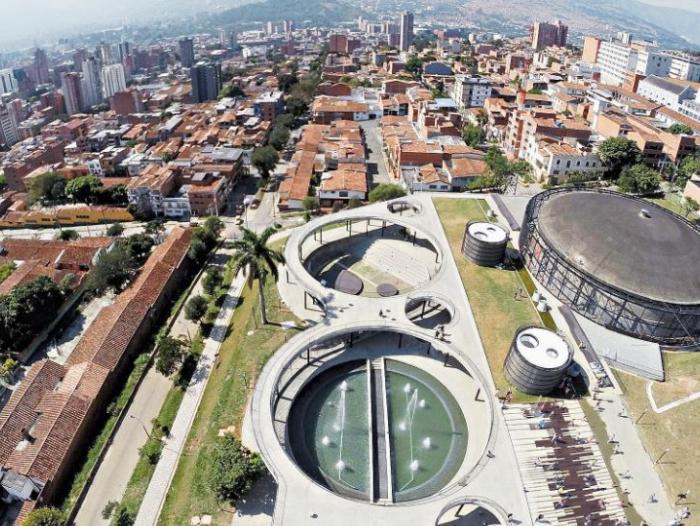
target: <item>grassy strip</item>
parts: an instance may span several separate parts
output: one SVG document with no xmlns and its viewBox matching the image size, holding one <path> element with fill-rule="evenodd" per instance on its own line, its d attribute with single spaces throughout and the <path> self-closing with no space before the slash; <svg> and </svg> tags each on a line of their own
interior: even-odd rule
<svg viewBox="0 0 700 526">
<path fill-rule="evenodd" d="M 214 446 L 219 433 L 224 430 L 232 431 L 239 436 L 247 403 L 257 377 L 267 360 L 295 331 L 286 331 L 276 324 L 261 326 L 259 320 L 259 301 L 257 284 L 244 288 L 240 303 L 234 314 L 229 333 L 222 345 L 218 359 L 210 377 L 162 511 L 159 525 L 188 525 L 193 515 L 212 514 L 215 525 L 229 525 L 232 519 L 232 510 L 218 502 L 211 481 L 214 464 Z M 269 319 L 277 321 L 298 321 L 281 301 L 274 283 L 270 280 L 266 283 L 265 290 Z"/>
<path fill-rule="evenodd" d="M 101 430 L 92 443 L 89 448 L 82 465 L 75 475 L 70 489 L 62 504 L 61 508 L 67 515 L 71 512 L 92 472 L 95 468 L 101 456 L 102 450 L 106 447 L 119 420 L 121 414 L 130 399 L 139 380 L 146 370 L 149 362 L 149 350 L 136 358 L 134 365 L 122 390 L 115 398 L 108 410 L 110 416 L 107 419 Z"/>
<path fill-rule="evenodd" d="M 634 418 L 645 448 L 652 459 L 656 459 L 664 455 L 662 460 L 657 466 L 670 501 L 675 503 L 677 494 L 691 489 L 691 508 L 694 515 L 686 524 L 700 524 L 697 517 L 698 511 L 692 504 L 700 493 L 700 456 L 697 451 L 698 439 L 700 435 L 700 401 L 689 402 L 659 414 L 655 413 L 651 407 L 646 392 L 647 380 L 628 374 L 616 371 L 615 375 L 624 393 L 632 418 Z M 699 390 L 700 382 L 700 353 L 665 352 L 663 356 L 666 379 L 665 383 L 655 383 L 652 391 L 658 404 L 660 396 L 667 395 L 663 401 L 667 403 L 673 399 L 682 399 L 693 391 Z"/>
<path fill-rule="evenodd" d="M 473 312 L 492 375 L 497 388 L 503 393 L 512 388 L 504 375 L 503 366 L 513 337 L 518 328 L 524 325 L 540 325 L 540 318 L 530 299 L 523 296 L 527 292 L 517 272 L 477 266 L 468 260 L 460 253 L 466 223 L 471 220 L 487 220 L 485 212 L 489 208 L 484 200 L 435 198 L 434 202 L 449 243 Z M 515 402 L 530 402 L 537 399 L 514 391 Z"/>
</svg>

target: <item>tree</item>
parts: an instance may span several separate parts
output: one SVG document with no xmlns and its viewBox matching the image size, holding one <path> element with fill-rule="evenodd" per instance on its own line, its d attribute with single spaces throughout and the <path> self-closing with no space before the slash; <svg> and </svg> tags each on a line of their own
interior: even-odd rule
<svg viewBox="0 0 700 526">
<path fill-rule="evenodd" d="M 313 213 L 317 212 L 320 205 L 318 198 L 314 196 L 307 196 L 302 200 L 302 204 L 304 211 L 309 213 L 309 215 Z"/>
<path fill-rule="evenodd" d="M 685 187 L 688 180 L 693 176 L 700 173 L 700 155 L 697 155 L 685 157 L 679 166 L 678 171 L 674 180 L 674 185 L 683 190 Z"/>
<path fill-rule="evenodd" d="M 641 151 L 635 142 L 625 137 L 611 137 L 601 142 L 597 151 L 601 160 L 607 168 L 609 176 L 614 179 L 619 177 L 623 169 L 639 162 L 641 158 Z"/>
<path fill-rule="evenodd" d="M 271 146 L 264 146 L 255 149 L 251 157 L 251 162 L 260 172 L 263 179 L 268 180 L 270 176 L 270 172 L 275 168 L 279 160 L 279 156 L 276 150 Z"/>
<path fill-rule="evenodd" d="M 94 176 L 90 175 L 78 177 L 67 182 L 65 189 L 66 194 L 75 202 L 83 202 L 89 204 L 93 202 L 103 185 L 101 180 Z"/>
<path fill-rule="evenodd" d="M 286 99 L 286 111 L 292 114 L 293 116 L 298 117 L 305 113 L 308 107 L 308 104 L 303 98 L 293 95 Z"/>
<path fill-rule="evenodd" d="M 208 304 L 207 299 L 200 295 L 196 295 L 191 297 L 185 306 L 185 316 L 187 320 L 194 321 L 199 321 L 206 313 L 207 308 Z"/>
<path fill-rule="evenodd" d="M 378 185 L 369 192 L 369 201 L 373 203 L 377 202 L 390 200 L 406 196 L 406 192 L 404 188 L 396 184 L 386 183 Z"/>
<path fill-rule="evenodd" d="M 693 135 L 693 130 L 688 124 L 675 123 L 668 128 L 669 132 L 675 135 Z"/>
<path fill-rule="evenodd" d="M 218 98 L 220 99 L 224 98 L 237 97 L 245 97 L 245 94 L 239 85 L 231 84 L 223 87 L 219 93 Z"/>
<path fill-rule="evenodd" d="M 64 526 L 65 520 L 65 516 L 61 510 L 54 508 L 47 507 L 45 508 L 39 508 L 34 510 L 26 517 L 22 523 L 23 526 Z"/>
<path fill-rule="evenodd" d="M 1 265 L 0 266 L 0 284 L 6 279 L 13 273 L 16 268 L 16 265 L 14 261 L 10 261 Z"/>
<path fill-rule="evenodd" d="M 636 164 L 626 168 L 616 182 L 616 183 L 621 192 L 639 194 L 645 194 L 652 193 L 659 190 L 661 182 L 661 178 L 658 172 L 643 164 Z"/>
<path fill-rule="evenodd" d="M 172 375 L 184 358 L 186 346 L 182 340 L 167 336 L 162 336 L 158 338 L 157 347 L 157 354 L 156 367 L 157 371 L 166 376 Z"/>
<path fill-rule="evenodd" d="M 150 221 L 146 224 L 144 228 L 144 232 L 153 238 L 156 244 L 159 244 L 162 240 L 162 236 L 165 231 L 164 221 L 161 219 L 155 219 Z"/>
<path fill-rule="evenodd" d="M 119 244 L 109 251 L 104 251 L 99 255 L 96 263 L 88 275 L 86 287 L 90 290 L 97 294 L 101 294 L 110 289 L 118 293 L 123 290 L 135 274 L 135 270 L 133 266 L 133 261 L 123 244 Z"/>
<path fill-rule="evenodd" d="M 211 265 L 207 270 L 202 280 L 202 285 L 204 290 L 208 295 L 213 296 L 216 292 L 218 288 L 222 285 L 223 280 L 223 276 L 220 267 Z"/>
<path fill-rule="evenodd" d="M 283 127 L 289 129 L 293 127 L 295 120 L 294 114 L 287 113 L 283 113 L 277 117 L 275 122 L 277 127 Z"/>
<path fill-rule="evenodd" d="M 32 204 L 40 201 L 45 202 L 51 202 L 61 200 L 65 198 L 65 193 L 66 179 L 62 176 L 54 172 L 48 172 L 31 178 L 28 184 L 28 194 L 27 198 L 29 203 Z"/>
<path fill-rule="evenodd" d="M 135 519 L 135 512 L 130 510 L 124 505 L 120 505 L 115 514 L 114 524 L 117 526 L 133 526 Z"/>
<path fill-rule="evenodd" d="M 700 208 L 700 204 L 694 199 L 690 197 L 684 197 L 682 204 L 685 214 L 686 219 L 691 213 L 697 213 Z"/>
<path fill-rule="evenodd" d="M 288 129 L 279 125 L 277 125 L 272 131 L 269 137 L 268 142 L 275 150 L 279 151 L 283 150 L 286 146 L 288 142 L 290 137 L 290 133 Z"/>
<path fill-rule="evenodd" d="M 59 307 L 63 304 L 65 297 L 60 287 L 47 276 L 40 276 L 32 281 L 16 286 L 7 295 L 0 295 L 0 349 L 4 352 L 15 352 L 25 347 L 34 337 L 51 324 Z"/>
<path fill-rule="evenodd" d="M 77 231 L 72 229 L 61 229 L 56 236 L 56 239 L 63 241 L 71 241 L 79 239 L 79 235 Z"/>
<path fill-rule="evenodd" d="M 412 74 L 414 78 L 419 78 L 422 70 L 423 62 L 416 55 L 412 55 L 406 62 L 405 67 L 406 71 Z"/>
<path fill-rule="evenodd" d="M 464 127 L 462 134 L 463 139 L 468 146 L 475 148 L 479 146 L 484 142 L 485 138 L 485 133 L 481 127 L 470 124 Z"/>
<path fill-rule="evenodd" d="M 4 192 L 7 189 L 8 185 L 6 177 L 4 175 L 0 175 L 0 193 Z"/>
<path fill-rule="evenodd" d="M 12 358 L 8 357 L 4 361 L 0 366 L 0 381 L 7 383 L 10 383 L 13 377 L 13 375 L 19 364 L 17 361 Z"/>
<path fill-rule="evenodd" d="M 145 234 L 141 233 L 137 234 L 134 234 L 125 239 L 119 241 L 119 245 L 123 247 L 129 259 L 129 266 L 135 269 L 141 266 L 147 259 L 154 243 L 152 238 Z"/>
<path fill-rule="evenodd" d="M 119 237 L 123 234 L 124 230 L 123 224 L 119 223 L 114 223 L 107 228 L 106 233 L 108 236 L 113 237 Z"/>
<path fill-rule="evenodd" d="M 233 246 L 235 253 L 231 260 L 231 265 L 235 275 L 243 270 L 247 272 L 249 279 L 258 279 L 262 324 L 268 324 L 264 292 L 264 283 L 268 276 L 272 276 L 276 283 L 279 277 L 277 264 L 285 264 L 285 258 L 281 251 L 268 247 L 269 238 L 277 231 L 274 227 L 269 227 L 259 235 L 253 231 L 246 228 L 242 228 L 243 235 L 241 239 L 234 241 Z"/>
<path fill-rule="evenodd" d="M 229 434 L 218 438 L 215 446 L 214 459 L 213 485 L 219 499 L 232 503 L 244 497 L 250 490 L 253 484 L 265 471 L 264 464 L 259 456 L 245 448 L 238 439 Z"/>
<path fill-rule="evenodd" d="M 220 218 L 216 216 L 208 216 L 205 220 L 202 226 L 212 246 L 218 239 L 220 235 L 224 228 L 224 224 Z"/>
</svg>

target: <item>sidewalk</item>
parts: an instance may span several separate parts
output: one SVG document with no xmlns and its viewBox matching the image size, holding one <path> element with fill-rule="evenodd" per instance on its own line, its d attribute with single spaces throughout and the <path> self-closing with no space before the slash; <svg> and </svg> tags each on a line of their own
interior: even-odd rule
<svg viewBox="0 0 700 526">
<path fill-rule="evenodd" d="M 630 501 L 638 512 L 651 525 L 666 525 L 673 519 L 674 511 L 668 500 L 663 484 L 654 465 L 654 461 L 645 449 L 635 426 L 634 420 L 630 414 L 621 396 L 612 388 L 606 388 L 597 396 L 601 400 L 599 413 L 606 426 L 609 437 L 619 444 L 620 454 L 613 455 L 611 460 L 613 468 L 619 477 L 622 488 L 629 493 Z M 653 493 L 657 502 L 650 502 L 650 497 Z M 619 475 L 628 473 L 629 477 L 623 477 Z"/>
<path fill-rule="evenodd" d="M 152 420 L 157 417 L 172 386 L 172 381 L 156 371 L 155 367 L 151 366 L 131 403 L 126 416 L 120 424 L 113 441 L 100 465 L 74 521 L 76 526 L 108 525 L 111 521 L 103 519 L 101 513 L 108 502 L 113 501 L 119 502 L 123 497 L 128 483 L 139 460 L 139 450 L 146 442 L 153 427 Z M 197 324 L 185 318 L 184 309 L 181 309 L 171 328 L 170 335 L 176 338 L 182 337 L 191 338 L 198 332 Z M 202 293 L 202 275 L 190 293 L 189 297 Z"/>
<path fill-rule="evenodd" d="M 180 456 L 185 446 L 188 435 L 221 345 L 226 335 L 234 310 L 238 303 L 241 290 L 247 281 L 243 275 L 239 273 L 233 281 L 224 301 L 209 338 L 205 342 L 203 353 L 199 363 L 185 394 L 160 458 L 145 495 L 134 524 L 136 526 L 152 526 L 157 523 L 166 495 L 177 467 Z"/>
</svg>

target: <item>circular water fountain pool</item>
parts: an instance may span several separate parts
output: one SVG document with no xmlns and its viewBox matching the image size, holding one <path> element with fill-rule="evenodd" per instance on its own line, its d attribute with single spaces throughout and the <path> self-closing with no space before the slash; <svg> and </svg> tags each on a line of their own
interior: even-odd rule
<svg viewBox="0 0 700 526">
<path fill-rule="evenodd" d="M 293 402 L 288 421 L 287 434 L 292 454 L 298 465 L 312 478 L 334 492 L 353 498 L 378 502 L 404 502 L 428 497 L 446 486 L 460 469 L 467 450 L 467 425 L 462 411 L 453 396 L 434 376 L 400 360 L 376 359 L 371 361 L 355 361 L 334 366 L 314 377 L 302 390 Z"/>
</svg>

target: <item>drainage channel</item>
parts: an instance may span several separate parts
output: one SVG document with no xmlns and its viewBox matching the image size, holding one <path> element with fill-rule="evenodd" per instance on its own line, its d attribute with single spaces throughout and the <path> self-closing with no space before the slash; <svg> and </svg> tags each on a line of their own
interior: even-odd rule
<svg viewBox="0 0 700 526">
<path fill-rule="evenodd" d="M 391 481 L 389 441 L 387 421 L 386 390 L 385 382 L 384 361 L 381 357 L 370 362 L 369 373 L 369 378 L 371 385 L 371 426 L 374 430 L 372 438 L 372 456 L 371 461 L 373 468 L 372 493 L 374 502 L 391 502 Z"/>
</svg>

